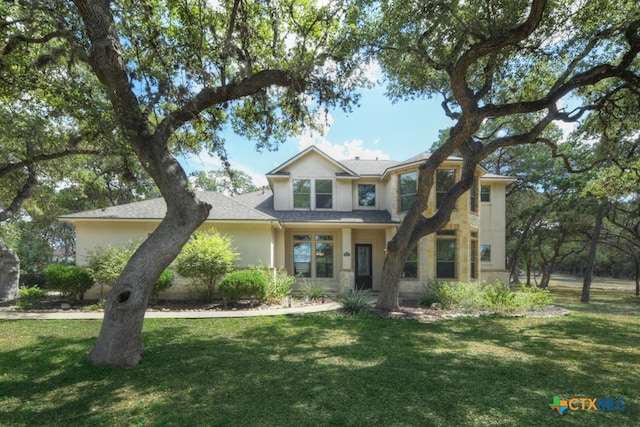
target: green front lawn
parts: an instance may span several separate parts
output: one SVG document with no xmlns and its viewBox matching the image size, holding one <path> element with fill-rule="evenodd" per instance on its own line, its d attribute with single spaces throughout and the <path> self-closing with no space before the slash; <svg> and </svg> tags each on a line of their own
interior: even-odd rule
<svg viewBox="0 0 640 427">
<path fill-rule="evenodd" d="M 640 301 L 629 292 L 592 290 L 592 305 L 578 304 L 580 289 L 560 288 L 552 292 L 559 304 L 573 310 L 571 315 L 557 318 L 467 318 L 426 324 L 378 318 L 347 317 L 336 314 L 263 318 L 187 320 L 146 320 L 144 334 L 147 351 L 139 367 L 133 370 L 107 369 L 88 366 L 83 361 L 100 327 L 99 321 L 0 321 L 0 425 L 17 426 L 335 426 L 514 425 L 637 426 L 640 415 Z M 556 395 L 562 398 L 624 398 L 624 411 L 566 411 L 562 416 L 548 408 Z"/>
</svg>

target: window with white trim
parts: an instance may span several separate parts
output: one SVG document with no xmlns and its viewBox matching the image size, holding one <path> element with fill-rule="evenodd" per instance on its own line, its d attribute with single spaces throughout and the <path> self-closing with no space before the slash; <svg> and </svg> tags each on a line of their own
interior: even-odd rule
<svg viewBox="0 0 640 427">
<path fill-rule="evenodd" d="M 333 181 L 330 179 L 292 179 L 293 199 L 293 209 L 333 209 Z"/>
<path fill-rule="evenodd" d="M 359 207 L 376 207 L 376 188 L 375 184 L 358 184 L 357 188 L 358 194 L 357 193 Z"/>
</svg>

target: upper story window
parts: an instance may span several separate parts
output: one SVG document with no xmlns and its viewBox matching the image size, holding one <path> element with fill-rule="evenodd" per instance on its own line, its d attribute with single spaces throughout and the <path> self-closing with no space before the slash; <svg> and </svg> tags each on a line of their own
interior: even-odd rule
<svg viewBox="0 0 640 427">
<path fill-rule="evenodd" d="M 358 207 L 375 207 L 376 203 L 376 188 L 375 184 L 358 184 L 357 188 L 358 190 Z"/>
<path fill-rule="evenodd" d="M 439 209 L 448 191 L 452 188 L 455 183 L 455 169 L 438 169 L 436 172 L 436 207 Z"/>
<path fill-rule="evenodd" d="M 470 208 L 471 212 L 478 212 L 477 193 L 477 178 L 474 177 L 474 179 L 472 185 L 470 189 Z"/>
<path fill-rule="evenodd" d="M 480 194 L 480 198 L 481 202 L 490 202 L 491 200 L 491 186 L 489 185 L 481 185 Z"/>
<path fill-rule="evenodd" d="M 326 179 L 318 179 L 314 180 L 308 179 L 293 179 L 292 183 L 293 189 L 293 205 L 294 209 L 332 209 L 333 205 L 333 184 L 332 180 Z"/>
<path fill-rule="evenodd" d="M 316 209 L 332 209 L 332 181 L 330 180 L 319 179 L 315 181 L 315 189 Z"/>
<path fill-rule="evenodd" d="M 416 199 L 417 191 L 417 172 L 413 171 L 415 172 L 411 172 L 399 175 L 399 204 L 401 212 L 408 211 L 413 204 Z"/>
<path fill-rule="evenodd" d="M 480 245 L 480 260 L 484 262 L 490 262 L 491 260 L 491 245 L 490 245 L 482 244 L 484 245 Z"/>
<path fill-rule="evenodd" d="M 307 179 L 293 179 L 293 204 L 294 208 L 304 208 L 311 209 L 311 180 Z"/>
</svg>

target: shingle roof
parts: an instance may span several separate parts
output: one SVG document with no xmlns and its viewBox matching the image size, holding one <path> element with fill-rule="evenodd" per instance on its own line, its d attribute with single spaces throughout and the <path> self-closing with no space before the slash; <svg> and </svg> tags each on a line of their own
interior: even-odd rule
<svg viewBox="0 0 640 427">
<path fill-rule="evenodd" d="M 235 200 L 259 211 L 266 215 L 277 218 L 283 223 L 297 223 L 301 222 L 326 223 L 354 223 L 387 224 L 395 224 L 396 222 L 391 219 L 390 213 L 385 210 L 358 210 L 342 212 L 340 211 L 313 211 L 297 210 L 275 211 L 273 207 L 273 195 L 271 191 L 259 191 L 233 197 Z"/>
<path fill-rule="evenodd" d="M 59 218 L 63 220 L 86 219 L 163 219 L 166 213 L 166 205 L 163 198 L 157 198 L 148 200 L 77 213 L 62 216 Z M 204 191 L 196 193 L 199 199 L 210 204 L 212 207 L 207 220 L 233 220 L 244 221 L 248 220 L 269 221 L 277 220 L 272 217 L 238 202 L 231 198 L 217 192 Z"/>
<path fill-rule="evenodd" d="M 284 223 L 291 222 L 358 223 L 370 223 L 379 224 L 394 223 L 388 211 L 378 211 L 368 210 L 344 212 L 330 211 L 274 211 L 273 206 L 273 195 L 271 191 L 259 191 L 233 197 L 229 197 L 219 193 L 205 191 L 196 193 L 201 200 L 210 204 L 212 207 L 207 220 L 220 221 L 279 221 Z M 162 198 L 148 200 L 66 215 L 61 216 L 60 219 L 70 221 L 79 220 L 160 220 L 166 215 L 166 204 Z"/>
</svg>

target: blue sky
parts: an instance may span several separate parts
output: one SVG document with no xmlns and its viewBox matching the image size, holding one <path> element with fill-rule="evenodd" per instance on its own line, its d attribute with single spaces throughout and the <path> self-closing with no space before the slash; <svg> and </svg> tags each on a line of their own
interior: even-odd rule
<svg viewBox="0 0 640 427">
<path fill-rule="evenodd" d="M 375 88 L 363 91 L 359 106 L 348 114 L 340 110 L 329 111 L 329 124 L 324 134 L 304 135 L 290 139 L 279 147 L 278 151 L 257 153 L 252 142 L 232 134 L 225 134 L 226 146 L 232 167 L 243 171 L 253 177 L 254 183 L 258 185 L 266 185 L 265 174 L 312 144 L 338 160 L 359 156 L 363 159 L 381 159 L 404 160 L 429 149 L 437 139 L 440 130 L 448 128 L 454 123 L 445 116 L 440 104 L 441 100 L 433 99 L 392 102 L 384 95 L 384 88 L 377 86 Z M 220 169 L 219 159 L 203 154 L 180 160 L 187 173 L 197 170 Z"/>
</svg>

